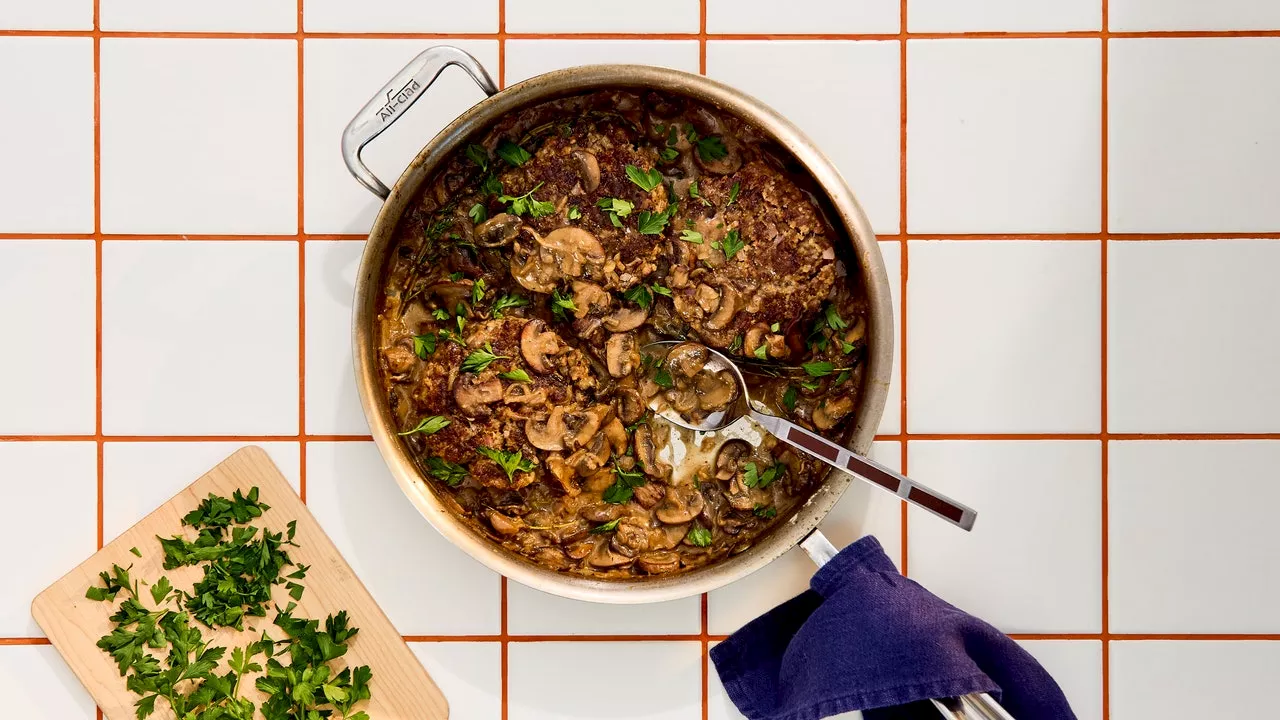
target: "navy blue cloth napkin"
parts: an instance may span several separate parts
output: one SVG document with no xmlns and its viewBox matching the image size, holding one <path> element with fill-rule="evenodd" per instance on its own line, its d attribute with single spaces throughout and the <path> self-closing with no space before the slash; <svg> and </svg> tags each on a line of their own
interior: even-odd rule
<svg viewBox="0 0 1280 720">
<path fill-rule="evenodd" d="M 752 720 L 814 720 L 853 710 L 865 710 L 868 720 L 904 717 L 941 717 L 935 709 L 920 715 L 920 701 L 987 691 L 1017 720 L 1068 720 L 1076 718 L 1060 689 L 1046 671 L 1020 646 L 990 625 L 942 601 L 915 582 L 900 575 L 875 538 L 867 536 L 844 549 L 813 576 L 811 589 L 757 618 L 710 651 L 726 692 L 741 712 Z"/>
</svg>

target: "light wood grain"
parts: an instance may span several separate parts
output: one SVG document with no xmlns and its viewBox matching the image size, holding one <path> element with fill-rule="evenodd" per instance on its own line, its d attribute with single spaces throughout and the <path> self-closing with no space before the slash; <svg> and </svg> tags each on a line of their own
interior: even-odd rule
<svg viewBox="0 0 1280 720">
<path fill-rule="evenodd" d="M 423 667 L 261 447 L 242 448 L 40 594 L 32 603 L 32 614 L 109 720 L 133 720 L 136 697 L 128 691 L 114 661 L 94 643 L 112 629 L 108 617 L 117 603 L 86 600 L 85 589 L 98 582 L 98 573 L 116 564 L 131 568 L 132 578 L 153 582 L 166 575 L 175 586 L 187 590 L 203 573 L 197 568 L 162 569 L 163 555 L 156 536 L 195 535 L 181 524 L 181 518 L 212 492 L 229 498 L 234 491 L 259 487 L 261 500 L 272 507 L 254 524 L 276 531 L 284 530 L 288 520 L 297 520 L 296 548 L 287 549 L 293 562 L 311 566 L 304 583 L 306 589 L 294 615 L 320 619 L 345 609 L 360 632 L 349 644 L 347 655 L 334 662 L 335 667 L 369 665 L 373 672 L 372 699 L 363 706 L 372 720 L 436 720 L 448 717 L 448 704 Z M 263 630 L 277 640 L 285 636 L 272 622 L 274 611 L 269 608 L 267 618 L 248 618 L 243 634 L 227 628 L 215 631 L 193 622 L 216 646 L 242 647 L 258 638 Z M 153 718 L 169 720 L 174 716 L 162 700 Z M 283 586 L 276 587 L 274 598 L 282 608 L 290 600 Z M 250 684 L 242 694 L 260 705 L 262 697 Z M 145 605 L 152 606 L 149 592 L 139 590 Z M 134 546 L 142 552 L 141 559 L 129 552 Z"/>
</svg>

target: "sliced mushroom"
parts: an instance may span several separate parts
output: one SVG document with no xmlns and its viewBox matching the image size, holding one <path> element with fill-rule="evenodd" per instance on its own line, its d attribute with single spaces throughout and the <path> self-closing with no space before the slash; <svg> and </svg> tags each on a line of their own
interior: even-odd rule
<svg viewBox="0 0 1280 720">
<path fill-rule="evenodd" d="M 705 327 L 711 330 L 721 330 L 726 328 L 741 307 L 742 300 L 740 294 L 731 285 L 725 284 L 721 289 L 719 305 L 712 316 L 705 322 Z"/>
<path fill-rule="evenodd" d="M 714 288 L 705 284 L 699 284 L 695 289 L 694 296 L 695 301 L 702 310 L 707 313 L 713 312 L 720 306 L 720 293 Z"/>
<path fill-rule="evenodd" d="M 602 311 L 607 311 L 612 301 L 610 294 L 600 286 L 594 283 L 582 281 L 573 281 L 572 286 L 573 303 L 575 307 L 574 315 L 578 318 L 582 318 L 590 314 L 597 315 Z"/>
<path fill-rule="evenodd" d="M 780 334 L 771 334 L 766 337 L 766 353 L 768 356 L 780 359 L 786 359 L 790 354 L 790 349 L 784 336 Z"/>
<path fill-rule="evenodd" d="M 594 550 L 587 559 L 588 564 L 598 568 L 608 568 L 617 567 L 631 563 L 634 559 L 613 551 L 607 542 L 601 542 Z"/>
<path fill-rule="evenodd" d="M 704 498 L 698 490 L 689 486 L 673 486 L 668 488 L 663 502 L 658 505 L 654 513 L 658 520 L 669 525 L 676 525 L 690 522 L 702 512 L 705 506 Z"/>
<path fill-rule="evenodd" d="M 626 332 L 640 327 L 649 316 L 649 311 L 638 307 L 622 307 L 603 319 L 603 324 L 606 329 L 612 332 Z"/>
<path fill-rule="evenodd" d="M 517 237 L 521 224 L 521 219 L 517 216 L 507 213 L 499 213 L 476 225 L 473 231 L 476 246 L 490 248 L 502 247 L 508 245 Z"/>
<path fill-rule="evenodd" d="M 510 537 L 516 535 L 520 530 L 521 525 L 518 521 L 494 510 L 488 510 L 487 518 L 494 531 L 502 535 Z"/>
<path fill-rule="evenodd" d="M 769 327 L 762 323 L 757 323 L 748 329 L 745 335 L 743 346 L 744 355 L 748 357 L 757 357 L 757 351 L 761 346 L 766 344 L 766 338 L 769 332 Z"/>
<path fill-rule="evenodd" d="M 568 568 L 569 564 L 565 554 L 561 549 L 551 546 L 545 546 L 537 550 L 533 556 L 535 561 L 540 565 L 556 570 L 563 570 Z"/>
<path fill-rule="evenodd" d="M 837 397 L 828 397 L 819 402 L 812 414 L 812 420 L 819 429 L 826 430 L 830 429 L 853 410 L 853 399 L 845 394 Z"/>
<path fill-rule="evenodd" d="M 545 322 L 538 319 L 527 321 L 521 332 L 521 353 L 528 365 L 536 372 L 544 374 L 549 373 L 552 369 L 548 357 L 557 354 L 562 350 L 560 339 L 556 334 L 548 329 Z"/>
<path fill-rule="evenodd" d="M 669 369 L 678 376 L 690 379 L 704 368 L 710 356 L 706 347 L 700 344 L 691 342 L 676 344 L 668 353 L 665 362 Z"/>
<path fill-rule="evenodd" d="M 525 427 L 526 438 L 536 448 L 548 451 L 559 451 L 565 448 L 564 438 L 568 433 L 565 416 L 565 411 L 563 407 L 558 406 L 553 409 L 548 418 L 540 421 L 533 418 L 526 420 Z"/>
<path fill-rule="evenodd" d="M 593 192 L 599 187 L 601 178 L 599 164 L 595 155 L 589 151 L 581 149 L 575 149 L 570 156 L 572 163 L 581 183 L 581 189 L 586 192 Z"/>
<path fill-rule="evenodd" d="M 588 409 L 580 415 L 566 415 L 565 419 L 573 434 L 572 439 L 572 445 L 576 447 L 587 447 L 600 432 L 603 425 L 612 415 L 612 408 L 607 405 L 597 405 Z"/>
<path fill-rule="evenodd" d="M 680 565 L 680 558 L 677 553 L 666 550 L 645 552 L 637 558 L 637 564 L 647 573 L 653 575 L 659 575 L 676 571 Z"/>
<path fill-rule="evenodd" d="M 574 468 L 568 464 L 564 458 L 558 453 L 551 453 L 547 458 L 547 468 L 568 496 L 575 497 L 581 493 L 581 489 L 575 480 L 577 474 Z"/>
<path fill-rule="evenodd" d="M 588 271 L 593 271 L 605 262 L 605 253 L 599 241 L 590 232 L 575 226 L 559 228 L 542 237 L 529 226 L 521 226 L 521 232 L 531 235 L 532 241 L 516 240 L 513 245 L 510 269 L 512 276 L 524 287 L 534 292 L 549 294 L 555 289 L 557 282 L 569 278 L 581 277 Z"/>
<path fill-rule="evenodd" d="M 385 348 L 383 355 L 386 361 L 388 369 L 395 377 L 409 372 L 418 358 L 410 347 L 400 344 Z"/>
<path fill-rule="evenodd" d="M 866 322 L 864 317 L 858 315 L 846 331 L 842 339 L 846 343 L 854 343 L 860 340 L 865 336 L 866 330 Z"/>
<path fill-rule="evenodd" d="M 628 442 L 628 435 L 625 428 L 622 423 L 617 417 L 612 417 L 604 427 L 603 433 L 612 452 L 620 455 L 625 452 Z"/>
<path fill-rule="evenodd" d="M 683 416 L 688 416 L 695 411 L 699 409 L 700 405 L 699 397 L 695 391 L 689 388 L 673 388 L 666 391 L 664 396 L 669 406 Z"/>
<path fill-rule="evenodd" d="M 717 453 L 715 464 L 716 471 L 715 476 L 718 480 L 729 480 L 733 478 L 744 461 L 750 456 L 752 448 L 745 440 L 735 439 L 724 443 Z"/>
<path fill-rule="evenodd" d="M 645 413 L 646 409 L 640 398 L 639 393 L 629 388 L 620 388 L 616 394 L 616 408 L 618 416 L 623 423 L 630 424 L 638 421 Z"/>
<path fill-rule="evenodd" d="M 642 465 L 645 474 L 659 478 L 664 477 L 668 468 L 656 459 L 656 448 L 652 434 L 648 424 L 637 427 L 633 435 L 633 439 L 636 460 Z"/>
<path fill-rule="evenodd" d="M 609 445 L 602 433 L 598 434 L 585 446 L 571 454 L 565 461 L 580 476 L 587 477 L 599 470 L 607 463 L 611 455 Z"/>
<path fill-rule="evenodd" d="M 650 548 L 654 550 L 668 550 L 676 548 L 682 542 L 688 531 L 688 523 L 670 525 L 662 524 L 652 530 L 650 537 Z"/>
<path fill-rule="evenodd" d="M 542 388 L 534 388 L 529 383 L 513 382 L 506 387 L 502 399 L 505 404 L 518 404 L 528 406 L 538 406 L 546 404 L 547 400 L 546 390 Z"/>
<path fill-rule="evenodd" d="M 582 560 L 590 555 L 596 547 L 598 541 L 594 539 L 585 539 L 578 542 L 573 543 L 566 548 L 566 554 L 571 558 L 575 560 Z"/>
<path fill-rule="evenodd" d="M 662 484 L 655 482 L 648 482 L 633 489 L 633 499 L 643 507 L 647 509 L 651 509 L 661 501 L 665 494 L 665 488 Z"/>
<path fill-rule="evenodd" d="M 585 506 L 579 511 L 579 515 L 584 519 L 596 523 L 605 523 L 620 518 L 625 510 L 621 505 L 603 503 L 599 503 Z"/>
<path fill-rule="evenodd" d="M 606 366 L 609 373 L 612 377 L 619 378 L 629 375 L 634 371 L 639 360 L 639 356 L 635 337 L 629 333 L 613 333 L 606 343 Z"/>
<path fill-rule="evenodd" d="M 698 397 L 698 405 L 701 410 L 708 412 L 716 412 L 727 408 L 738 398 L 738 388 L 736 380 L 728 371 L 722 371 L 715 373 L 706 370 L 694 377 L 694 388 Z"/>
<path fill-rule="evenodd" d="M 621 519 L 615 530 L 610 545 L 613 550 L 630 558 L 649 549 L 649 536 L 647 523 L 637 518 L 630 517 Z"/>
<path fill-rule="evenodd" d="M 481 382 L 475 374 L 464 374 L 456 381 L 454 389 L 454 400 L 461 411 L 468 416 L 474 416 L 487 412 L 489 404 L 499 402 L 503 397 L 503 387 L 500 379 L 493 377 Z"/>
</svg>

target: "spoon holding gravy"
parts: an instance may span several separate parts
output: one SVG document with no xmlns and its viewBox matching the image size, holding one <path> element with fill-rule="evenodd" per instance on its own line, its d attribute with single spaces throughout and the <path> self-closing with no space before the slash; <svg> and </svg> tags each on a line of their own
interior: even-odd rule
<svg viewBox="0 0 1280 720">
<path fill-rule="evenodd" d="M 746 415 L 765 430 L 805 454 L 890 492 L 966 530 L 971 530 L 976 519 L 976 511 L 861 455 L 826 439 L 788 420 L 756 410 L 748 397 L 746 383 L 738 367 L 725 355 L 701 344 L 682 341 L 660 341 L 643 346 L 641 353 L 658 358 L 647 405 L 658 415 L 679 426 L 702 432 L 720 431 Z"/>
</svg>

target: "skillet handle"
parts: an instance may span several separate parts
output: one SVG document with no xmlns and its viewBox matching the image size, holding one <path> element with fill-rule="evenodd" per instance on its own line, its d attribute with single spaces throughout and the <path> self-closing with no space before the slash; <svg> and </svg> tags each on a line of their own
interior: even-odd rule
<svg viewBox="0 0 1280 720">
<path fill-rule="evenodd" d="M 358 181 L 376 195 L 385 200 L 390 194 L 389 188 L 377 178 L 361 159 L 362 148 L 389 127 L 423 95 L 444 69 L 452 65 L 462 68 L 489 97 L 499 92 L 497 86 L 482 65 L 471 55 L 457 47 L 443 45 L 430 48 L 419 54 L 392 78 L 355 116 L 344 129 L 341 142 L 342 155 L 348 169 Z"/>
</svg>

